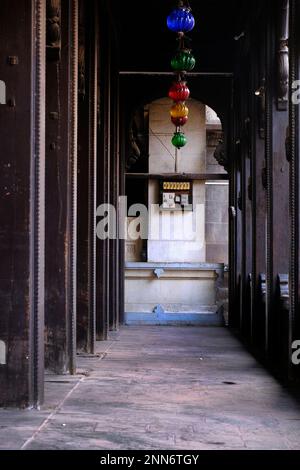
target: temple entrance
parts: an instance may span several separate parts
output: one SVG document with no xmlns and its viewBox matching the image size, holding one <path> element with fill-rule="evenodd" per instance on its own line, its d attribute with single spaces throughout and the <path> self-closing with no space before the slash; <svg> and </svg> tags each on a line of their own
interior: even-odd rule
<svg viewBox="0 0 300 470">
<path fill-rule="evenodd" d="M 229 194 L 228 175 L 224 165 L 226 151 L 221 121 L 215 111 L 201 102 L 193 99 L 188 101 L 189 119 L 184 129 L 188 144 L 178 151 L 171 143 L 174 127 L 169 117 L 170 99 L 162 97 L 135 110 L 131 123 L 127 159 L 126 189 L 127 203 L 127 237 L 125 255 L 125 323 L 129 325 L 143 324 L 160 325 L 223 325 L 227 307 L 225 274 L 228 263 L 228 212 Z"/>
</svg>

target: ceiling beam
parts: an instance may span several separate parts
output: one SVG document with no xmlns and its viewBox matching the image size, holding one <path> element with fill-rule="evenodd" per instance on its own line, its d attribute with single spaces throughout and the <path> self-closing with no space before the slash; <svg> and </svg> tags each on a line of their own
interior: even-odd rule
<svg viewBox="0 0 300 470">
<path fill-rule="evenodd" d="M 149 71 L 119 71 L 119 75 L 122 76 L 174 76 L 174 72 L 169 72 Z M 233 78 L 233 73 L 227 72 L 198 72 L 194 73 L 187 73 L 188 77 L 212 77 L 229 78 Z"/>
</svg>

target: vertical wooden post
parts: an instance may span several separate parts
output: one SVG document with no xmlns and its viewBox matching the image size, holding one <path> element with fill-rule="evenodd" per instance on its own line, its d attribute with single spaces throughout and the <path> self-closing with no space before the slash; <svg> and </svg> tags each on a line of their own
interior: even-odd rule
<svg viewBox="0 0 300 470">
<path fill-rule="evenodd" d="M 98 144 L 98 169 L 97 202 L 97 206 L 110 203 L 110 163 L 111 153 L 110 144 L 111 122 L 111 57 L 109 25 L 100 13 L 100 45 L 102 44 L 99 51 L 100 63 L 100 75 L 99 79 L 100 91 L 100 122 Z M 96 332 L 98 340 L 106 340 L 108 337 L 110 318 L 110 306 L 109 302 L 110 292 L 110 274 L 110 244 L 109 239 L 102 240 L 97 239 L 97 286 L 96 309 Z"/>
<path fill-rule="evenodd" d="M 286 132 L 288 121 L 287 108 L 278 109 L 278 94 L 275 78 L 282 73 L 277 67 L 277 45 L 276 41 L 277 35 L 278 9 L 273 9 L 270 1 L 267 32 L 266 67 L 268 73 L 266 83 L 266 141 L 265 151 L 266 155 L 267 213 L 267 301 L 265 346 L 267 355 L 274 365 L 277 360 L 275 355 L 278 348 L 278 337 L 280 333 L 278 326 L 278 305 L 279 301 L 277 280 L 279 274 L 287 273 L 289 265 L 289 241 L 286 230 L 289 222 L 288 197 L 288 187 L 289 183 L 288 172 L 288 164 L 286 158 Z"/>
<path fill-rule="evenodd" d="M 126 128 L 127 130 L 126 122 L 124 100 L 124 90 L 121 86 L 119 93 L 119 164 L 119 193 L 121 197 L 125 197 L 126 193 L 125 184 L 125 172 L 126 144 L 125 146 L 126 138 Z M 120 237 L 119 242 L 119 312 L 119 323 L 122 324 L 124 323 L 125 313 L 125 248 L 124 231 L 124 227 L 119 227 L 119 233 Z M 122 214 L 124 218 L 128 214 Z M 121 209 L 119 207 L 119 212 Z M 124 225 L 125 227 L 125 220 Z"/>
<path fill-rule="evenodd" d="M 296 100 L 300 77 L 300 34 L 298 24 L 298 20 L 300 13 L 300 0 L 290 0 L 290 38 L 289 42 L 290 52 L 289 96 L 290 105 L 289 112 L 289 146 L 288 156 L 290 163 L 290 230 L 291 234 L 290 255 L 289 283 L 290 297 L 289 341 L 289 349 L 290 357 L 292 357 L 292 344 L 294 340 L 300 340 L 300 334 L 299 302 L 300 296 L 300 202 L 299 198 L 300 176 L 300 105 Z M 290 363 L 290 368 L 289 373 L 291 377 L 299 376 L 298 367 Z"/>
<path fill-rule="evenodd" d="M 119 172 L 119 137 L 118 133 L 119 123 L 118 107 L 119 93 L 119 80 L 117 72 L 116 50 L 116 46 L 113 42 L 111 51 L 113 60 L 111 66 L 111 80 L 113 93 L 111 93 L 111 172 L 110 195 L 110 202 L 116 210 L 117 216 L 119 207 L 118 201 L 119 197 L 119 181 L 120 177 Z M 119 323 L 119 251 L 118 228 L 117 228 L 116 234 L 117 238 L 110 240 L 110 290 L 109 294 L 110 310 L 110 329 L 114 331 L 118 329 Z"/>
<path fill-rule="evenodd" d="M 78 0 L 61 0 L 61 5 L 57 2 L 59 8 L 61 33 L 60 44 L 53 46 L 48 30 L 47 59 L 47 132 L 46 141 L 47 145 L 46 186 L 47 193 L 46 200 L 46 321 L 46 367 L 58 373 L 76 373 L 76 300 L 77 234 L 77 105 L 78 23 Z M 55 46 L 60 50 L 55 52 Z"/>
<path fill-rule="evenodd" d="M 0 405 L 15 405 L 27 407 L 38 406 L 43 402 L 44 380 L 44 231 L 45 209 L 44 199 L 45 155 L 45 38 L 46 34 L 45 0 L 4 0 L 1 4 L 0 29 L 0 54 L 2 58 L 0 66 L 0 77 L 6 85 L 7 95 L 6 103 L 0 105 L 1 166 L 0 179 L 0 212 L 1 216 L 0 251 L 2 262 L 0 268 L 0 340 L 4 343 L 6 356 L 4 363 L 0 365 Z"/>
<path fill-rule="evenodd" d="M 79 65 L 80 75 L 79 98 L 79 179 L 78 204 L 78 271 L 77 275 L 78 289 L 78 298 L 77 339 L 78 349 L 93 355 L 95 348 L 95 322 L 96 310 L 95 306 L 96 286 L 96 205 L 97 171 L 97 86 L 98 64 L 98 26 L 97 3 L 93 1 L 87 4 L 82 0 L 80 4 L 81 10 L 81 28 L 80 61 Z"/>
<path fill-rule="evenodd" d="M 252 71 L 250 97 L 250 104 L 252 120 L 251 127 L 252 153 L 251 166 L 252 176 L 251 180 L 252 192 L 252 286 L 251 319 L 251 343 L 257 352 L 265 349 L 265 308 L 263 301 L 261 287 L 261 276 L 266 274 L 266 226 L 265 222 L 266 218 L 266 191 L 263 185 L 263 176 L 265 169 L 265 88 L 264 89 L 266 72 L 265 55 L 265 34 L 262 33 L 262 20 L 259 24 L 260 31 L 256 38 L 252 43 L 251 52 Z"/>
<path fill-rule="evenodd" d="M 232 157 L 229 161 L 230 168 L 229 173 L 230 180 L 229 203 L 229 219 L 230 229 L 229 250 L 230 262 L 229 285 L 229 326 L 232 328 L 239 328 L 239 287 L 238 283 L 239 271 L 239 260 L 240 256 L 239 252 L 240 246 L 238 242 L 239 232 L 239 217 L 240 215 L 238 206 L 239 184 L 238 158 L 237 151 L 238 147 L 237 143 L 239 136 L 237 125 L 237 121 L 234 116 L 232 119 L 231 128 L 231 151 Z M 234 106 L 233 86 L 232 89 L 232 104 L 231 109 L 233 112 Z"/>
<path fill-rule="evenodd" d="M 94 1 L 90 11 L 91 19 L 92 23 L 90 33 L 89 67 L 90 91 L 89 122 L 89 128 L 90 132 L 89 137 L 89 201 L 88 212 L 89 216 L 88 225 L 89 236 L 88 255 L 88 282 L 89 304 L 89 316 L 87 342 L 87 351 L 93 354 L 95 349 L 96 337 L 96 258 L 97 254 L 96 249 L 96 221 L 97 199 L 97 105 L 98 83 L 99 35 L 98 24 L 99 18 L 97 1 Z"/>
</svg>

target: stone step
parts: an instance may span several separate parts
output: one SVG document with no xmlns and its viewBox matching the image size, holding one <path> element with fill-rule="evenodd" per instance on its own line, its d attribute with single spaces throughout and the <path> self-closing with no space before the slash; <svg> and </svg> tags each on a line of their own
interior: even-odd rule
<svg viewBox="0 0 300 470">
<path fill-rule="evenodd" d="M 125 325 L 143 325 L 188 326 L 224 326 L 224 320 L 222 312 L 218 311 L 216 307 L 214 312 L 206 310 L 199 312 L 176 312 L 178 313 L 170 312 L 158 311 L 151 313 L 140 313 L 129 312 L 125 313 Z"/>
</svg>

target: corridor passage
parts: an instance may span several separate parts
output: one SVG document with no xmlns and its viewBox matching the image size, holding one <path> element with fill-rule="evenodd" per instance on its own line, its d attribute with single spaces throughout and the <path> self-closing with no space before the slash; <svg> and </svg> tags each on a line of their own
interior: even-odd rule
<svg viewBox="0 0 300 470">
<path fill-rule="evenodd" d="M 220 449 L 300 449 L 300 406 L 292 394 L 267 373 L 225 328 L 151 327 L 124 327 L 107 343 L 98 343 L 96 357 L 79 357 L 79 375 L 75 377 L 46 375 L 46 400 L 42 411 L 0 410 L 0 449 L 26 449 L 127 449 L 169 449 L 195 450 Z"/>
</svg>

